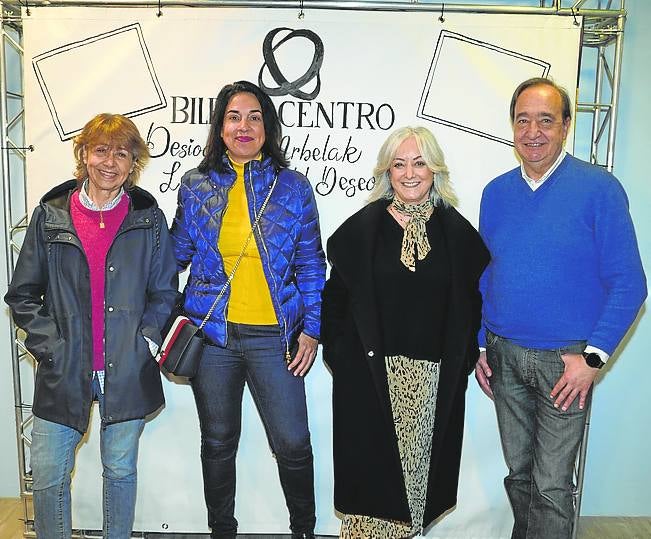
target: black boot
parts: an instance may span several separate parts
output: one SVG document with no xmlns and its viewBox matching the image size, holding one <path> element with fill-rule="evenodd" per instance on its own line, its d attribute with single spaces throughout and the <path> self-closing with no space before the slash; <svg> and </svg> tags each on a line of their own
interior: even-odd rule
<svg viewBox="0 0 651 539">
<path fill-rule="evenodd" d="M 315 537 L 314 533 L 310 532 L 304 532 L 302 533 L 292 533 L 292 539 L 315 539 Z"/>
</svg>

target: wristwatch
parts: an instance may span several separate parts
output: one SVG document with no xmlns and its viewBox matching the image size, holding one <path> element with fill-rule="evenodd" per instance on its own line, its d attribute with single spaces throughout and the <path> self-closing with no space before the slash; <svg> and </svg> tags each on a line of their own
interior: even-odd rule
<svg viewBox="0 0 651 539">
<path fill-rule="evenodd" d="M 592 352 L 588 353 L 584 352 L 582 354 L 588 366 L 594 368 L 601 369 L 605 364 L 601 359 L 598 353 Z"/>
</svg>

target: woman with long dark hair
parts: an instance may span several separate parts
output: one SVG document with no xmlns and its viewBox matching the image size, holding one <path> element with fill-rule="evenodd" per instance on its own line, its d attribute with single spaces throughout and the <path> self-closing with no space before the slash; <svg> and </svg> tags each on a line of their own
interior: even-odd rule
<svg viewBox="0 0 651 539">
<path fill-rule="evenodd" d="M 177 212 L 171 229 L 179 269 L 191 268 L 185 292 L 185 312 L 196 322 L 203 320 L 218 296 L 219 300 L 204 329 L 209 342 L 192 385 L 199 415 L 202 438 L 201 453 L 208 518 L 213 538 L 235 538 L 238 523 L 234 516 L 235 462 L 240 433 L 243 387 L 247 383 L 264 424 L 270 446 L 274 454 L 289 513 L 292 537 L 313 537 L 315 517 L 313 462 L 303 379 L 314 361 L 320 332 L 320 304 L 325 275 L 325 261 L 321 243 L 316 202 L 308 179 L 289 168 L 280 146 L 281 126 L 272 100 L 253 83 L 242 81 L 224 86 L 217 97 L 204 157 L 199 167 L 184 174 L 179 191 Z"/>
</svg>

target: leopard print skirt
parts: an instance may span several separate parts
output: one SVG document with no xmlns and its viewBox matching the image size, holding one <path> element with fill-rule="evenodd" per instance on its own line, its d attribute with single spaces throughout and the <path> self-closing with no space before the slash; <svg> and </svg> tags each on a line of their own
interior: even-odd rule
<svg viewBox="0 0 651 539">
<path fill-rule="evenodd" d="M 411 537 L 421 532 L 425 507 L 432 438 L 434 429 L 436 400 L 440 364 L 428 361 L 414 360 L 404 356 L 392 356 L 385 359 L 391 404 L 409 507 L 412 519 L 411 523 L 377 518 L 364 515 L 344 515 L 340 535 L 341 539 L 402 539 Z"/>
</svg>

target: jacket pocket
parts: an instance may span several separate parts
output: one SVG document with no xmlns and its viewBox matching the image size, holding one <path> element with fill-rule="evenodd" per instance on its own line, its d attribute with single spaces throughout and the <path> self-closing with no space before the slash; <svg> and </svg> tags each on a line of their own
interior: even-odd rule
<svg viewBox="0 0 651 539">
<path fill-rule="evenodd" d="M 40 355 L 34 357 L 40 365 L 47 365 L 51 368 L 60 364 L 65 347 L 66 341 L 61 337 L 57 337 L 51 348 L 48 349 Z"/>
</svg>

